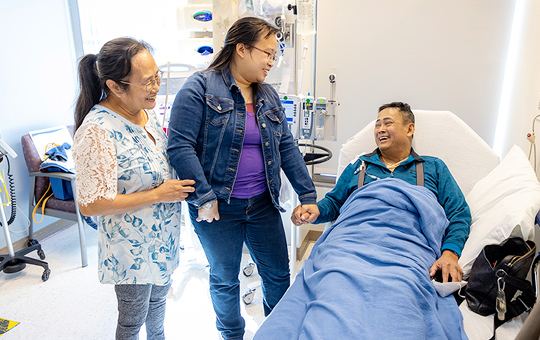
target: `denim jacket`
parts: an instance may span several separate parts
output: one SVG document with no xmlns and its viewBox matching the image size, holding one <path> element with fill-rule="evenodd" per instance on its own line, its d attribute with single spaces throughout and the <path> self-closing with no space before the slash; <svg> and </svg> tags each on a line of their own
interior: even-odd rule
<svg viewBox="0 0 540 340">
<path fill-rule="evenodd" d="M 195 179 L 195 192 L 190 193 L 186 201 L 198 208 L 206 202 L 219 198 L 229 202 L 236 176 L 245 133 L 246 117 L 246 107 L 244 99 L 229 69 L 227 68 L 220 71 L 210 70 L 194 73 L 187 81 L 177 95 L 172 108 L 169 129 L 168 153 L 171 163 L 177 172 L 180 179 Z M 276 91 L 269 84 L 259 83 L 255 111 L 261 138 L 267 185 L 275 207 L 284 212 L 279 203 L 279 195 L 281 184 L 281 167 L 297 193 L 301 204 L 316 204 L 316 191 L 302 156 L 289 131 L 284 111 Z"/>
</svg>

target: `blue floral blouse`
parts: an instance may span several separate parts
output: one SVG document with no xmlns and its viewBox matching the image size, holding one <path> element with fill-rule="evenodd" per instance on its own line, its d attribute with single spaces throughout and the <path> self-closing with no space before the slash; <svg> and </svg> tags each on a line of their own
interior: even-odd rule
<svg viewBox="0 0 540 340">
<path fill-rule="evenodd" d="M 166 153 L 167 137 L 152 111 L 147 111 L 148 121 L 145 128 L 155 138 L 155 145 L 144 128 L 129 121 L 112 111 L 100 105 L 95 105 L 77 131 L 74 138 L 73 155 L 75 163 L 78 203 L 85 206 L 101 198 L 112 200 L 119 194 L 126 194 L 153 189 L 170 179 L 175 178 Z M 106 284 L 167 284 L 174 269 L 179 265 L 180 206 L 178 202 L 154 204 L 124 214 L 99 216 L 98 223 L 99 281 Z"/>
</svg>

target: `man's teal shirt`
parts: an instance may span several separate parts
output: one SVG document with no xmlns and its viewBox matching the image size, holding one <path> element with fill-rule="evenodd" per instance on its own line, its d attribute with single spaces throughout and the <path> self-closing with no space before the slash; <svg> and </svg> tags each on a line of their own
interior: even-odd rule
<svg viewBox="0 0 540 340">
<path fill-rule="evenodd" d="M 450 223 L 446 230 L 441 250 L 451 250 L 461 256 L 461 252 L 469 234 L 471 219 L 470 210 L 464 196 L 455 180 L 444 162 L 439 158 L 428 156 L 422 156 L 415 159 L 412 154 L 392 172 L 381 162 L 378 151 L 371 156 L 365 155 L 360 157 L 354 162 L 348 165 L 340 176 L 334 189 L 325 196 L 322 200 L 317 203 L 320 213 L 315 223 L 329 222 L 337 219 L 341 207 L 353 191 L 358 188 L 359 173 L 363 159 L 367 166 L 364 183 L 366 185 L 376 180 L 391 177 L 401 179 L 415 186 L 417 182 L 416 173 L 416 162 L 423 162 L 424 174 L 424 186 L 434 193 L 439 203 L 443 208 Z"/>
</svg>

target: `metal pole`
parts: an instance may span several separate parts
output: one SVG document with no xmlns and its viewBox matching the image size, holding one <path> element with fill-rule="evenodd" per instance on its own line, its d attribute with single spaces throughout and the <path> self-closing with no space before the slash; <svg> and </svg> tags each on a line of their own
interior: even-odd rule
<svg viewBox="0 0 540 340">
<path fill-rule="evenodd" d="M 12 258 L 15 255 L 11 241 L 11 238 L 10 238 L 8 225 L 5 214 L 3 202 L 3 200 L 0 196 L 0 202 L 3 206 L 0 206 L 0 215 L 5 238 L 6 241 L 9 254 Z"/>
</svg>

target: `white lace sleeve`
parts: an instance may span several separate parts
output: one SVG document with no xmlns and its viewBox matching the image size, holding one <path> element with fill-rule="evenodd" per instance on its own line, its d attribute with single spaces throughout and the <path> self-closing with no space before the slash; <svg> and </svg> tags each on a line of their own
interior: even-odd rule
<svg viewBox="0 0 540 340">
<path fill-rule="evenodd" d="M 77 197 L 78 203 L 85 206 L 101 198 L 112 200 L 116 197 L 117 191 L 117 162 L 115 149 L 105 130 L 94 124 L 85 124 L 79 128 L 74 138 L 73 157 L 75 162 Z"/>
</svg>

